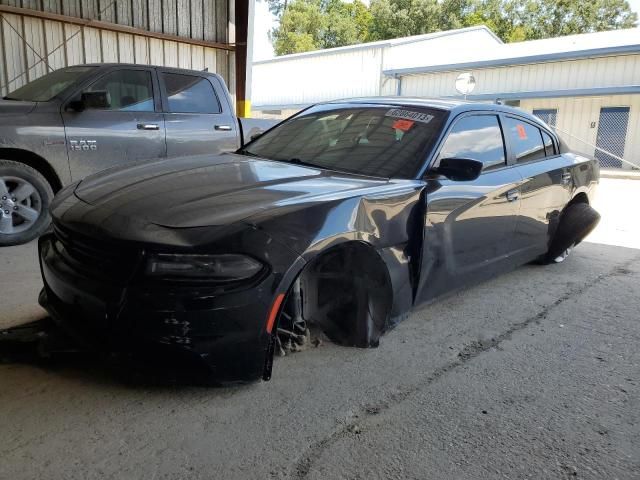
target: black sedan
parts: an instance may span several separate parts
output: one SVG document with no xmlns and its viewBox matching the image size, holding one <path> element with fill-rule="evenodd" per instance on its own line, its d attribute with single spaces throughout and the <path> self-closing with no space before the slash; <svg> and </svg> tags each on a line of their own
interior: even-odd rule
<svg viewBox="0 0 640 480">
<path fill-rule="evenodd" d="M 600 174 L 596 161 L 568 152 L 552 130 L 538 119 L 522 111 L 500 105 L 399 98 L 372 98 L 318 104 L 293 116 L 233 154 L 152 161 L 100 173 L 62 190 L 52 203 L 53 232 L 40 238 L 39 249 L 44 288 L 39 300 L 61 327 L 91 349 L 125 352 L 156 351 L 195 360 L 221 381 L 270 378 L 274 351 L 303 338 L 309 325 L 314 325 L 337 343 L 361 347 L 377 346 L 381 334 L 406 317 L 411 308 L 454 290 L 532 261 L 559 262 L 592 230 L 600 217 L 589 205 Z"/>
</svg>

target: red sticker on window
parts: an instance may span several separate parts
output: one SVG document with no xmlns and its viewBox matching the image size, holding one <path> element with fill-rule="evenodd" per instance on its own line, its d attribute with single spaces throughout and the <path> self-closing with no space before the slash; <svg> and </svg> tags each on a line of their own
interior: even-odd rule
<svg viewBox="0 0 640 480">
<path fill-rule="evenodd" d="M 516 128 L 517 128 L 518 135 L 520 139 L 525 140 L 527 139 L 527 136 L 525 128 L 522 124 L 517 124 Z"/>
<path fill-rule="evenodd" d="M 414 121 L 410 120 L 402 119 L 398 119 L 393 123 L 392 128 L 403 131 L 407 131 L 414 125 Z"/>
</svg>

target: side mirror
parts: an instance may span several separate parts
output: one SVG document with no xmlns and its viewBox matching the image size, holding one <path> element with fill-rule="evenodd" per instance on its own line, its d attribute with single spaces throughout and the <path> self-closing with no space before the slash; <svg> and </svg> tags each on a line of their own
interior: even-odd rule
<svg viewBox="0 0 640 480">
<path fill-rule="evenodd" d="M 433 170 L 434 172 L 444 176 L 453 181 L 472 181 L 478 178 L 483 168 L 483 163 L 475 159 L 463 158 L 445 158 L 440 160 L 439 165 L 436 169 Z"/>
</svg>

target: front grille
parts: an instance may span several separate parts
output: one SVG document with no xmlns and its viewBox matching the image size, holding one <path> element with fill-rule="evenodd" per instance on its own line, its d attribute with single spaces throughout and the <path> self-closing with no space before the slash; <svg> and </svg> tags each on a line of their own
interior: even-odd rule
<svg viewBox="0 0 640 480">
<path fill-rule="evenodd" d="M 126 244 L 102 240 L 70 230 L 58 224 L 54 224 L 55 247 L 57 252 L 70 267 L 92 278 L 109 281 L 111 283 L 122 284 L 127 282 L 132 276 L 138 266 L 141 255 L 141 251 Z"/>
</svg>

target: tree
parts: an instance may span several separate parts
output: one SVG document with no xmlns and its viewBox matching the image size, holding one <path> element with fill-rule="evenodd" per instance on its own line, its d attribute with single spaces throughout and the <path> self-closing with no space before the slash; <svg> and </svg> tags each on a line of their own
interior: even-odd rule
<svg viewBox="0 0 640 480">
<path fill-rule="evenodd" d="M 437 0 L 371 0 L 370 9 L 372 17 L 370 34 L 370 38 L 374 40 L 388 39 L 433 32 L 446 28 L 440 21 L 441 6 Z"/>
<path fill-rule="evenodd" d="M 631 11 L 629 4 L 626 0 L 592 0 L 588 1 L 566 0 L 551 0 L 537 1 L 529 0 L 525 5 L 521 21 L 526 25 L 527 39 L 539 39 L 574 34 L 635 27 L 638 17 L 636 13 Z"/>
<path fill-rule="evenodd" d="M 302 52 L 324 48 L 329 48 L 360 43 L 368 40 L 369 26 L 371 15 L 367 7 L 359 0 L 348 3 L 338 0 L 292 0 L 284 10 L 280 19 L 279 25 L 270 32 L 276 55 Z"/>
<path fill-rule="evenodd" d="M 373 16 L 371 37 L 377 39 L 386 39 L 482 24 L 487 26 L 506 42 L 546 38 L 572 34 L 634 27 L 639 19 L 625 0 L 443 0 L 371 0 L 371 12 Z"/>
<path fill-rule="evenodd" d="M 288 6 L 288 0 L 266 0 L 269 8 L 270 12 L 279 19 Z"/>
<path fill-rule="evenodd" d="M 279 19 L 279 25 L 271 31 L 271 35 L 277 55 L 348 45 L 373 40 L 382 40 L 478 25 L 486 25 L 506 42 L 555 37 L 565 35 L 634 27 L 638 19 L 626 0 L 371 0 L 369 8 L 360 0 L 350 2 L 343 0 L 267 0 L 270 9 Z"/>
<path fill-rule="evenodd" d="M 626 0 L 527 0 L 523 1 L 509 0 L 476 0 L 463 20 L 466 26 L 485 24 L 506 42 L 548 38 L 566 35 L 635 27 L 638 19 L 637 13 L 633 12 Z"/>
</svg>

